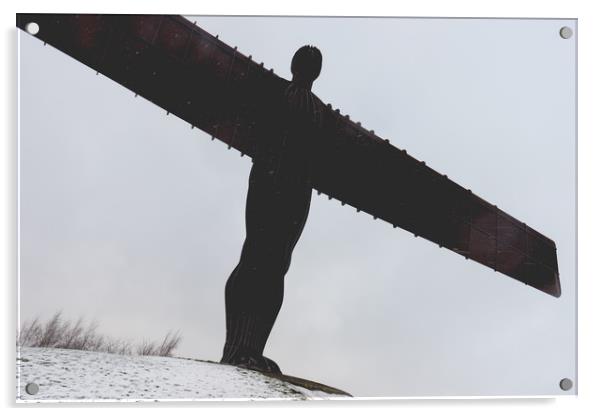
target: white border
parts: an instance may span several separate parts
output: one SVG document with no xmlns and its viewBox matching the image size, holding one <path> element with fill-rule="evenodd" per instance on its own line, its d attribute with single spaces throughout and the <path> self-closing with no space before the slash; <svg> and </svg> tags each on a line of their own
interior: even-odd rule
<svg viewBox="0 0 602 416">
<path fill-rule="evenodd" d="M 17 235 L 16 223 L 17 217 L 16 194 L 17 118 L 15 105 L 16 89 L 16 45 L 15 12 L 164 13 L 191 14 L 255 14 L 379 16 L 512 17 L 579 18 L 579 168 L 579 284 L 579 396 L 553 399 L 483 399 L 449 398 L 421 400 L 412 399 L 337 401 L 305 403 L 289 402 L 217 402 L 110 404 L 19 405 L 18 407 L 43 407 L 48 412 L 78 411 L 81 406 L 88 412 L 103 412 L 108 407 L 118 411 L 142 407 L 145 413 L 158 411 L 175 406 L 184 411 L 197 411 L 199 406 L 213 409 L 240 408 L 253 412 L 286 411 L 308 410 L 359 412 L 375 409 L 379 411 L 398 411 L 397 407 L 418 412 L 444 411 L 448 414 L 469 414 L 473 413 L 506 414 L 511 409 L 528 410 L 529 414 L 575 414 L 602 413 L 599 374 L 601 369 L 598 351 L 602 350 L 598 317 L 600 313 L 600 279 L 594 271 L 594 261 L 597 255 L 595 237 L 601 225 L 595 214 L 602 212 L 598 187 L 601 130 L 599 122 L 601 89 L 599 75 L 602 71 L 599 42 L 602 38 L 601 15 L 596 8 L 596 1 L 560 1 L 514 0 L 481 2 L 473 0 L 427 0 L 403 2 L 379 1 L 333 1 L 307 0 L 303 2 L 249 1 L 211 2 L 167 0 L 148 0 L 144 2 L 109 0 L 84 3 L 73 0 L 3 2 L 1 17 L 4 28 L 3 80 L 6 91 L 2 114 L 5 131 L 1 188 L 3 195 L 2 209 L 5 235 L 1 243 L 0 260 L 4 266 L 4 300 L 5 336 L 3 340 L 2 383 L 3 405 L 14 407 L 15 381 L 14 374 L 15 353 L 14 342 L 16 309 Z"/>
</svg>

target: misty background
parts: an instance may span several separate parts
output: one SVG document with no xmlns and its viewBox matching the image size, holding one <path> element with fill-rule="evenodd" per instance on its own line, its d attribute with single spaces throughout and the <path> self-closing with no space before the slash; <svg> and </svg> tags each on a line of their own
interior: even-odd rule
<svg viewBox="0 0 602 416">
<path fill-rule="evenodd" d="M 285 373 L 325 383 L 359 396 L 496 395 L 564 394 L 557 385 L 562 378 L 576 379 L 575 74 L 576 35 L 566 41 L 557 34 L 563 25 L 577 29 L 575 20 L 215 17 L 188 17 L 201 27 L 290 80 L 289 61 L 298 47 L 310 43 L 322 49 L 323 69 L 312 90 L 324 101 L 452 179 L 557 242 L 562 294 L 559 300 L 406 232 L 314 192 L 309 218 L 286 278 L 284 304 L 264 353 L 278 362 Z M 244 237 L 244 208 L 250 161 L 181 120 L 62 53 L 19 30 L 20 236 L 20 318 L 49 317 L 59 309 L 66 317 L 98 319 L 101 333 L 132 340 L 161 338 L 168 330 L 180 330 L 183 338 L 176 355 L 219 361 L 225 335 L 224 284 L 239 257 Z"/>
</svg>

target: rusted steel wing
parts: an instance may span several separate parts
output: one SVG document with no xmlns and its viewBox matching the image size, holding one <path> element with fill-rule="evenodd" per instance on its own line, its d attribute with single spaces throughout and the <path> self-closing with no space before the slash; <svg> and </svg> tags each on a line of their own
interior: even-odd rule
<svg viewBox="0 0 602 416">
<path fill-rule="evenodd" d="M 277 104 L 288 82 L 181 16 L 145 15 L 100 15 L 18 14 L 17 26 L 23 29 L 32 21 L 41 27 L 36 37 L 101 73 L 237 150 L 252 157 L 259 157 L 263 143 L 279 134 Z M 395 147 L 328 106 L 314 158 L 314 188 L 346 204 L 431 241 L 556 297 L 561 294 L 555 243 L 546 237 Z"/>
</svg>

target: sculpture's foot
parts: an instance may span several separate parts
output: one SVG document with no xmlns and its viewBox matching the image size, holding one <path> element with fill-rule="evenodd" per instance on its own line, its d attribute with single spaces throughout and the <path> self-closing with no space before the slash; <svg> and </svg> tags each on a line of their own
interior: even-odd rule
<svg viewBox="0 0 602 416">
<path fill-rule="evenodd" d="M 266 341 L 271 329 L 270 320 L 256 314 L 246 313 L 229 313 L 227 319 L 227 335 L 223 350 L 223 355 L 220 363 L 229 364 L 266 373 L 282 374 L 277 364 L 272 360 L 262 355 Z"/>
<path fill-rule="evenodd" d="M 222 357 L 221 364 L 229 364 L 243 368 L 266 373 L 281 374 L 282 373 L 279 367 L 273 360 L 261 355 L 253 353 L 243 353 L 230 357 L 226 360 Z"/>
</svg>

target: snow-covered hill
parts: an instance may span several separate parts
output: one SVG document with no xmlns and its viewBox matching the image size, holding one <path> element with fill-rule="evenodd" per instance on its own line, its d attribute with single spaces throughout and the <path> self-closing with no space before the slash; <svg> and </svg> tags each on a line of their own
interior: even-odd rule
<svg viewBox="0 0 602 416">
<path fill-rule="evenodd" d="M 63 401 L 70 400 L 100 401 L 105 400 L 114 401 L 222 399 L 291 399 L 300 400 L 320 398 L 347 398 L 342 394 L 335 394 L 329 389 L 313 390 L 256 372 L 231 366 L 189 359 L 148 356 L 132 356 L 74 350 L 47 348 L 21 348 L 17 363 L 17 401 Z M 40 388 L 36 394 L 29 394 L 26 390 L 27 383 L 34 383 Z"/>
</svg>

